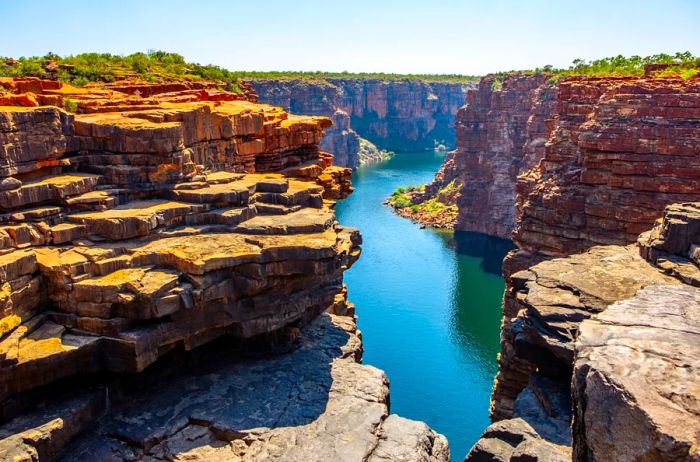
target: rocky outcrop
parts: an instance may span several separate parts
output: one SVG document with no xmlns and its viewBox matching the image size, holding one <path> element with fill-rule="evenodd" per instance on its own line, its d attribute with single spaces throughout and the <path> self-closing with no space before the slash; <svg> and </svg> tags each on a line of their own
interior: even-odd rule
<svg viewBox="0 0 700 462">
<path fill-rule="evenodd" d="M 339 451 L 366 461 L 419 451 L 413 460 L 447 460 L 447 443 L 423 424 L 388 416 L 387 379 L 378 371 L 358 364 L 361 348 L 342 281 L 343 272 L 360 256 L 360 233 L 335 222 L 333 201 L 350 194 L 349 169 L 331 165 L 331 157 L 317 147 L 329 123 L 326 117 L 288 115 L 283 109 L 242 100 L 240 96 L 204 89 L 174 89 L 167 85 L 81 89 L 28 79 L 2 82 L 16 93 L 31 83 L 33 104 L 0 107 L 0 422 L 0 454 L 10 460 L 83 460 L 88 453 L 100 460 L 170 457 L 174 460 L 215 457 L 232 461 L 245 452 L 247 460 L 262 460 L 274 452 L 279 460 L 290 460 L 281 440 L 296 446 L 304 460 L 324 460 Z M 226 366 L 203 377 L 199 389 L 177 375 L 153 379 L 160 385 L 174 379 L 176 386 L 128 393 L 129 385 L 173 355 L 182 355 L 224 337 L 248 350 L 256 341 L 297 340 L 298 350 L 278 359 Z M 90 429 L 95 434 L 66 452 L 67 442 Z M 282 400 L 276 408 L 261 392 L 261 384 L 277 384 L 266 396 Z M 302 328 L 326 310 L 339 318 L 323 317 L 299 334 Z M 42 98 L 79 113 L 42 105 Z M 205 410 L 187 407 L 203 401 L 213 404 Z M 258 434 L 257 444 L 242 435 Z"/>
<path fill-rule="evenodd" d="M 408 79 L 391 80 L 326 78 L 322 79 L 291 79 L 251 80 L 250 84 L 255 88 L 261 102 L 283 107 L 291 113 L 321 115 L 333 118 L 334 128 L 327 131 L 321 146 L 334 154 L 339 165 L 354 167 L 382 156 L 381 150 L 402 151 L 433 150 L 436 142 L 452 149 L 455 143 L 454 126 L 454 117 L 459 107 L 463 105 L 466 90 L 471 84 L 423 81 Z M 360 144 L 362 140 L 366 140 L 364 151 Z M 381 149 L 371 149 L 374 144 Z"/>
<path fill-rule="evenodd" d="M 700 200 L 700 82 L 696 80 L 641 78 L 571 78 L 560 81 L 557 119 L 540 165 L 518 181 L 518 206 L 520 217 L 513 237 L 521 248 L 556 254 L 569 253 L 585 249 L 595 244 L 623 244 L 635 241 L 638 234 L 649 229 L 667 205 L 676 202 Z"/>
<path fill-rule="evenodd" d="M 700 456 L 700 294 L 697 277 L 700 273 L 695 246 L 700 236 L 699 203 L 687 203 L 667 206 L 663 218 L 652 231 L 642 234 L 639 240 L 640 253 L 664 272 L 673 276 L 686 284 L 666 286 L 649 285 L 637 292 L 634 297 L 614 303 L 598 316 L 582 323 L 576 343 L 576 356 L 572 387 L 576 406 L 574 425 L 574 448 L 576 460 L 642 460 L 651 457 L 657 460 L 697 460 Z"/>
<path fill-rule="evenodd" d="M 655 229 L 640 236 L 638 246 L 596 246 L 583 253 L 543 261 L 511 275 L 511 282 L 504 298 L 504 315 L 499 370 L 492 397 L 492 415 L 496 422 L 487 430 L 468 455 L 467 460 L 518 460 L 526 453 L 531 460 L 573 460 L 577 461 L 626 460 L 695 460 L 699 455 L 698 384 L 700 380 L 700 333 L 698 297 L 694 275 L 700 274 L 693 252 L 699 239 L 698 204 L 676 204 L 669 207 Z"/>
<path fill-rule="evenodd" d="M 641 290 L 632 298 L 612 304 L 595 318 L 582 323 L 576 345 L 577 354 L 573 384 L 576 410 L 574 449 L 577 461 L 596 460 L 697 460 L 700 456 L 700 313 L 700 289 L 685 285 L 663 286 L 650 285 Z"/>
<path fill-rule="evenodd" d="M 314 461 L 341 460 L 448 462 L 449 452 L 445 438 L 433 432 L 424 424 L 388 414 L 388 379 L 379 369 L 360 364 L 362 345 L 352 317 L 323 314 L 302 329 L 293 342 L 293 350 L 269 358 L 235 362 L 226 356 L 242 354 L 229 344 L 218 344 L 216 348 L 206 347 L 185 357 L 166 361 L 165 368 L 145 373 L 148 385 L 125 387 L 112 382 L 109 395 L 102 389 L 70 399 L 26 417 L 15 425 L 22 425 L 22 433 L 14 434 L 18 444 L 11 447 L 8 440 L 0 440 L 0 453 L 6 457 L 37 454 L 41 460 L 47 460 L 53 448 L 37 441 L 56 441 L 67 435 L 81 434 L 57 459 L 61 461 L 98 460 L 102 461 L 173 460 L 232 461 L 303 460 Z M 95 411 L 88 403 L 105 405 L 110 399 L 112 408 L 96 426 L 91 418 Z M 173 376 L 174 367 L 181 370 Z"/>
</svg>

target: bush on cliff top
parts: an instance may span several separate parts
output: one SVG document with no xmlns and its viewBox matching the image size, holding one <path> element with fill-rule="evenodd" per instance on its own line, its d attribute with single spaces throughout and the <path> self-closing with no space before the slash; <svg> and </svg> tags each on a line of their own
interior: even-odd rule
<svg viewBox="0 0 700 462">
<path fill-rule="evenodd" d="M 659 54 L 642 57 L 638 56 L 625 57 L 621 55 L 588 61 L 581 59 L 573 60 L 572 65 L 565 69 L 557 69 L 550 65 L 529 70 L 494 73 L 495 79 L 492 84 L 493 89 L 497 90 L 506 75 L 515 73 L 528 74 L 551 74 L 551 83 L 555 83 L 560 77 L 581 75 L 590 76 L 640 76 L 644 75 L 645 66 L 652 64 L 660 64 L 669 66 L 654 73 L 658 76 L 679 76 L 686 79 L 700 74 L 700 58 L 687 51 L 673 54 Z"/>
<path fill-rule="evenodd" d="M 187 63 L 182 55 L 154 50 L 144 53 L 135 53 L 123 56 L 106 53 L 84 53 L 62 57 L 52 53 L 39 57 L 22 57 L 18 59 L 0 57 L 0 77 L 25 77 L 30 76 L 57 80 L 80 86 L 92 82 L 111 82 L 121 79 L 135 79 L 158 83 L 188 80 L 208 80 L 216 82 L 229 91 L 239 91 L 237 76 L 232 72 L 214 65 L 202 65 L 195 63 Z"/>
</svg>

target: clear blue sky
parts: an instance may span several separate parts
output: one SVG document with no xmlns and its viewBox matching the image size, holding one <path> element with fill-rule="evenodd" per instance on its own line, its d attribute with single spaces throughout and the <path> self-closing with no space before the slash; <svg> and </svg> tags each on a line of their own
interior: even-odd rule
<svg viewBox="0 0 700 462">
<path fill-rule="evenodd" d="M 124 54 L 155 49 L 178 52 L 191 61 L 215 64 L 234 70 L 280 70 L 381 71 L 405 73 L 453 73 L 480 74 L 496 71 L 537 67 L 547 65 L 568 66 L 574 58 L 596 58 L 619 54 L 640 55 L 688 50 L 700 56 L 700 0 L 418 0 L 170 0 L 64 0 L 54 1 L 24 0 L 0 0 L 0 56 L 42 55 L 49 51 L 64 55 L 90 51 Z"/>
</svg>

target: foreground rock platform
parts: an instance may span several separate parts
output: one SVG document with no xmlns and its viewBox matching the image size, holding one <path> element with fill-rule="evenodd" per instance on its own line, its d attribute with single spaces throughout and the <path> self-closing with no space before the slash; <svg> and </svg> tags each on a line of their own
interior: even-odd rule
<svg viewBox="0 0 700 462">
<path fill-rule="evenodd" d="M 574 429 L 576 436 L 574 449 L 578 454 L 578 460 L 643 460 L 649 458 L 660 460 L 697 460 L 700 456 L 700 322 L 700 289 L 686 285 L 661 286 L 651 285 L 642 289 L 632 298 L 612 304 L 603 313 L 582 323 L 576 346 L 577 353 L 573 385 L 574 397 L 578 405 Z"/>
<path fill-rule="evenodd" d="M 505 296 L 499 367 L 492 396 L 492 412 L 496 422 L 487 429 L 467 457 L 467 461 L 512 460 L 636 461 L 640 460 L 693 461 L 700 457 L 700 426 L 698 400 L 700 393 L 700 299 L 697 244 L 700 240 L 700 203 L 679 203 L 668 206 L 654 228 L 640 235 L 636 246 L 595 246 L 583 253 L 527 264 L 528 253 L 521 251 L 511 256 L 509 264 L 520 263 L 528 269 L 512 272 L 508 291 Z"/>
<path fill-rule="evenodd" d="M 66 462 L 92 460 L 111 461 L 160 460 L 243 461 L 268 460 L 291 461 L 404 461 L 437 462 L 450 460 L 446 438 L 430 430 L 425 424 L 390 415 L 388 409 L 388 381 L 384 373 L 373 367 L 360 364 L 362 345 L 353 317 L 323 314 L 303 328 L 293 343 L 295 350 L 265 359 L 232 360 L 223 345 L 216 354 L 198 354 L 194 370 L 173 380 L 164 380 L 156 374 L 150 380 L 160 384 L 134 394 L 127 392 L 110 408 L 99 422 L 95 424 L 95 397 L 104 410 L 108 396 L 102 389 L 25 419 L 22 433 L 0 440 L 0 455 L 7 458 L 37 455 L 43 461 L 55 448 L 44 443 L 64 440 L 66 435 L 81 435 L 57 460 Z M 7 429 L 1 428 L 0 435 L 5 437 Z"/>
</svg>

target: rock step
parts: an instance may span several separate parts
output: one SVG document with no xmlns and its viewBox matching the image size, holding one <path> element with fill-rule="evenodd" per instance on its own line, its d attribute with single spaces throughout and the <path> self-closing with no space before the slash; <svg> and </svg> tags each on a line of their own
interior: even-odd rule
<svg viewBox="0 0 700 462">
<path fill-rule="evenodd" d="M 88 212 L 73 214 L 67 217 L 69 222 L 84 224 L 90 234 L 94 234 L 114 241 L 149 235 L 155 229 L 159 227 L 174 226 L 185 223 L 185 216 L 205 210 L 205 206 L 198 204 L 153 199 L 155 200 L 135 201 L 100 212 Z"/>
<path fill-rule="evenodd" d="M 648 285 L 636 293 L 634 297 L 614 303 L 594 318 L 582 323 L 576 345 L 577 354 L 572 388 L 577 411 L 574 426 L 574 452 L 580 458 L 582 453 L 595 460 L 642 460 L 650 456 L 660 460 L 693 460 L 700 457 L 700 400 L 700 289 L 686 285 Z"/>
<path fill-rule="evenodd" d="M 71 173 L 47 176 L 36 180 L 26 181 L 20 187 L 10 190 L 0 191 L 0 210 L 8 210 L 50 203 L 59 205 L 69 198 L 92 190 L 101 182 L 101 176 L 87 173 Z"/>
<path fill-rule="evenodd" d="M 313 209 L 305 208 L 285 215 L 277 216 L 279 215 L 258 216 L 242 223 L 235 228 L 236 232 L 247 234 L 277 234 L 281 235 L 323 232 L 331 226 L 335 221 L 335 217 L 332 211 L 327 209 Z"/>
</svg>

